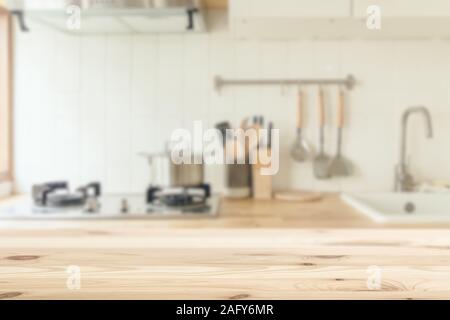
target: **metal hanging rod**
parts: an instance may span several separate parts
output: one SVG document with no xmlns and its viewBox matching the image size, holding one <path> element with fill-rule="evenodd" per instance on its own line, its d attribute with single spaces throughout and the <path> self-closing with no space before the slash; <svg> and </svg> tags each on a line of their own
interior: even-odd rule
<svg viewBox="0 0 450 320">
<path fill-rule="evenodd" d="M 320 86 L 337 85 L 345 86 L 348 90 L 352 90 L 356 84 L 356 80 L 354 76 L 350 74 L 346 78 L 336 79 L 243 79 L 239 80 L 225 79 L 217 75 L 214 80 L 216 90 L 220 91 L 222 87 L 227 86 L 250 86 L 273 85 L 286 86 L 291 85 L 295 86 L 310 85 L 318 85 Z"/>
</svg>

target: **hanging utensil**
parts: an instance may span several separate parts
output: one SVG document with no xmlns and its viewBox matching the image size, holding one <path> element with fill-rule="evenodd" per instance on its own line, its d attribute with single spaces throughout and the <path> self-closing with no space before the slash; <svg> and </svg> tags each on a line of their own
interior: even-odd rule
<svg viewBox="0 0 450 320">
<path fill-rule="evenodd" d="M 344 118 L 345 98 L 343 90 L 339 90 L 339 103 L 338 108 L 337 131 L 337 149 L 336 154 L 331 163 L 330 168 L 330 176 L 347 176 L 351 174 L 351 167 L 349 161 L 343 157 L 342 157 L 341 153 L 342 139 L 342 133 L 344 122 Z"/>
<path fill-rule="evenodd" d="M 303 125 L 302 127 L 303 117 L 303 104 L 304 106 L 303 92 L 299 89 L 297 99 L 297 135 L 296 140 L 293 145 L 291 151 L 291 155 L 294 160 L 298 162 L 303 162 L 307 160 L 311 156 L 312 152 L 311 147 L 303 137 L 303 131 L 302 133 Z"/>
<path fill-rule="evenodd" d="M 272 131 L 274 127 L 274 126 L 273 122 L 269 122 L 268 125 L 267 132 L 268 130 L 267 137 L 267 148 L 270 149 L 272 148 Z"/>
<path fill-rule="evenodd" d="M 314 160 L 313 168 L 314 170 L 314 174 L 317 179 L 328 179 L 330 176 L 329 172 L 329 168 L 330 158 L 325 154 L 324 149 L 324 140 L 325 118 L 324 93 L 322 89 L 323 88 L 319 88 L 319 103 L 318 107 L 319 123 L 319 153 Z"/>
</svg>

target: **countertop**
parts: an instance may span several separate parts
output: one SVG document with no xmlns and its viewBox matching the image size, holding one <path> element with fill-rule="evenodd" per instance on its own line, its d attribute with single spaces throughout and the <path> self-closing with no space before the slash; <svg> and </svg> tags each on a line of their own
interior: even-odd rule
<svg viewBox="0 0 450 320">
<path fill-rule="evenodd" d="M 133 299 L 258 299 L 371 298 L 390 299 L 438 298 L 450 299 L 450 229 L 419 226 L 404 228 L 378 225 L 341 202 L 336 195 L 329 195 L 321 202 L 298 204 L 273 201 L 223 200 L 219 217 L 214 219 L 118 221 L 48 221 L 42 222 L 0 221 L 0 299 L 60 299 L 110 299 L 114 298 Z M 80 270 L 80 288 L 73 287 L 72 265 Z M 380 287 L 373 279 L 380 275 Z"/>
<path fill-rule="evenodd" d="M 383 228 L 410 228 L 414 229 L 421 228 L 450 228 L 450 223 L 406 224 L 383 224 L 377 223 L 342 201 L 337 193 L 324 194 L 323 200 L 303 203 L 274 200 L 261 200 L 245 199 L 241 200 L 221 199 L 218 217 L 186 218 L 121 220 L 50 220 L 46 221 L 40 220 L 0 220 L 0 228 L 25 228 L 29 229 L 38 228 L 91 228 L 142 227 L 154 229 L 169 228 L 169 229 L 204 228 L 300 228 Z M 17 196 L 6 200 L 0 201 L 0 203 L 15 203 L 24 200 L 27 196 Z"/>
</svg>

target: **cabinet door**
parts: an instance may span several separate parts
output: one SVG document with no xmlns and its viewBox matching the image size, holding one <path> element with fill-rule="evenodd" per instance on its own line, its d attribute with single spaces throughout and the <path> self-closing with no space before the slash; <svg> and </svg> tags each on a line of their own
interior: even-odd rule
<svg viewBox="0 0 450 320">
<path fill-rule="evenodd" d="M 365 17 L 367 14 L 367 8 L 372 5 L 380 5 L 382 17 L 446 17 L 450 16 L 450 0 L 391 0 L 354 0 L 354 17 Z"/>
<path fill-rule="evenodd" d="M 351 0 L 230 0 L 230 4 L 231 16 L 239 18 L 264 18 L 268 17 L 273 18 L 330 18 L 351 17 Z"/>
</svg>

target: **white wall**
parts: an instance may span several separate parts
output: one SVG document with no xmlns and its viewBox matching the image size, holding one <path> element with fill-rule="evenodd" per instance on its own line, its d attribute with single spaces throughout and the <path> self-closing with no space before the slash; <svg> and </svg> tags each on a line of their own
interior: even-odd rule
<svg viewBox="0 0 450 320">
<path fill-rule="evenodd" d="M 431 109 L 435 126 L 435 138 L 431 141 L 425 141 L 423 124 L 416 118 L 411 124 L 411 164 L 417 177 L 423 179 L 450 179 L 450 42 L 431 41 L 405 42 L 367 42 L 361 41 L 323 42 L 307 41 L 273 42 L 232 41 L 224 27 L 204 35 L 147 35 L 86 37 L 66 36 L 36 24 L 31 24 L 31 34 L 16 33 L 15 169 L 18 190 L 27 192 L 33 183 L 54 179 L 69 179 L 73 185 L 100 179 L 108 192 L 142 192 L 149 181 L 147 163 L 135 154 L 140 151 L 159 151 L 173 129 L 184 126 L 189 128 L 194 120 L 204 120 L 209 127 L 221 120 L 230 120 L 237 126 L 241 118 L 258 113 L 273 121 L 281 131 L 281 171 L 274 181 L 277 188 L 297 188 L 327 190 L 387 190 L 392 188 L 394 167 L 398 157 L 400 114 L 407 106 L 423 104 Z M 213 76 L 218 75 L 235 78 L 310 77 L 342 77 L 353 73 L 361 83 L 348 96 L 348 123 L 344 137 L 344 154 L 355 164 L 355 174 L 351 178 L 318 181 L 313 178 L 311 164 L 294 164 L 289 155 L 289 148 L 295 136 L 295 90 L 276 88 L 228 88 L 219 94 L 213 90 Z M 308 88 L 306 135 L 311 142 L 317 143 L 315 108 L 317 88 Z M 326 145 L 328 153 L 334 153 L 335 132 L 331 118 L 336 108 L 336 88 L 327 91 L 329 112 Z M 208 179 L 220 185 L 221 177 L 219 168 L 208 168 Z"/>
</svg>

